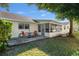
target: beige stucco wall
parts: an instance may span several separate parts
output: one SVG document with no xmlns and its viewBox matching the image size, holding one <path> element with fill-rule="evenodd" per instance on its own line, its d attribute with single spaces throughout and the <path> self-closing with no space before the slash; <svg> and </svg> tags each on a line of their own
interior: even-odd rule
<svg viewBox="0 0 79 59">
<path fill-rule="evenodd" d="M 48 37 L 49 37 L 49 33 L 46 33 L 45 31 L 45 36 Z"/>
<path fill-rule="evenodd" d="M 12 34 L 11 32 L 12 36 L 13 37 L 18 37 L 18 22 L 12 22 Z"/>
<path fill-rule="evenodd" d="M 62 34 L 64 34 L 69 32 L 70 26 L 68 23 L 67 25 L 63 25 L 62 26 Z M 65 29 L 64 30 L 64 26 L 67 28 Z"/>
<path fill-rule="evenodd" d="M 32 32 L 37 31 L 38 33 L 38 25 L 35 23 L 31 23 L 29 24 L 30 26 L 30 32 Z"/>
<path fill-rule="evenodd" d="M 20 35 L 18 34 L 22 32 L 21 31 L 27 32 L 31 32 L 38 31 L 38 29 L 37 24 L 33 23 L 27 23 L 25 24 L 29 24 L 30 28 L 28 29 L 18 29 L 18 24 L 21 23 L 21 22 L 11 22 L 13 23 L 12 28 L 12 34 L 11 32 L 12 36 L 12 39 L 14 37 L 18 37 Z M 23 23 L 24 22 L 22 22 L 22 23 Z"/>
<path fill-rule="evenodd" d="M 21 22 L 11 22 L 13 23 L 12 30 L 12 37 L 18 37 L 20 35 L 18 34 L 22 32 L 20 31 L 28 32 L 32 32 L 37 31 L 40 36 L 41 34 L 41 32 L 38 32 L 38 24 L 36 23 L 27 23 L 25 24 L 29 24 L 30 28 L 31 29 L 18 29 L 18 24 L 21 23 Z M 62 25 L 62 31 L 60 32 L 54 32 L 46 33 L 45 31 L 45 36 L 52 37 L 56 36 L 60 34 L 64 34 L 69 32 L 69 29 L 67 27 L 64 31 L 64 25 Z M 70 25 L 69 24 L 67 25 L 66 26 L 66 27 Z M 22 22 L 22 23 L 23 23 L 24 22 Z"/>
<path fill-rule="evenodd" d="M 51 32 L 53 33 L 49 33 L 49 37 L 53 37 L 57 36 L 61 34 L 61 32 Z"/>
<path fill-rule="evenodd" d="M 74 23 L 73 28 L 74 33 L 75 31 L 79 31 L 79 23 L 75 21 L 74 20 L 73 25 Z"/>
<path fill-rule="evenodd" d="M 70 25 L 68 23 L 66 26 L 65 24 L 66 28 L 64 31 L 64 26 L 63 24 L 62 27 L 62 31 L 58 32 L 50 32 L 48 37 L 53 37 L 63 34 L 69 33 L 69 31 Z M 68 25 L 69 28 L 67 28 Z"/>
</svg>

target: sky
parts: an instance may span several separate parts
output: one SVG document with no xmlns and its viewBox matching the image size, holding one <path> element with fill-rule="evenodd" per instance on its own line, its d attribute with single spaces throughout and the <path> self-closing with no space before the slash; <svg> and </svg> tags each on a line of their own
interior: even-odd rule
<svg viewBox="0 0 79 59">
<path fill-rule="evenodd" d="M 30 17 L 34 19 L 47 19 L 48 21 L 48 19 L 52 20 L 56 20 L 56 16 L 55 13 L 52 13 L 45 10 L 39 10 L 37 6 L 35 5 L 31 5 L 20 3 L 18 3 L 14 4 L 16 3 L 11 3 L 9 7 L 9 11 L 10 13 L 19 14 L 21 15 Z M 5 9 L 0 7 L 0 11 L 5 11 Z M 65 21 L 66 21 L 66 20 L 65 19 Z"/>
<path fill-rule="evenodd" d="M 55 19 L 55 14 L 53 13 L 51 13 L 45 10 L 39 10 L 36 5 L 31 5 L 19 3 L 17 4 L 12 3 L 14 4 L 10 4 L 9 11 L 11 13 L 19 14 L 22 15 L 31 17 L 35 19 Z M 6 9 L 0 8 L 1 11 L 2 9 L 2 11 Z"/>
</svg>

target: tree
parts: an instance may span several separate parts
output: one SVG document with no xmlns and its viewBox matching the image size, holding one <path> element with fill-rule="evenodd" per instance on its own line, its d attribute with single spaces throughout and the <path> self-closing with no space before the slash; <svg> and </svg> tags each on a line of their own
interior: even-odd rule
<svg viewBox="0 0 79 59">
<path fill-rule="evenodd" d="M 12 23 L 11 22 L 4 19 L 0 19 L 0 52 L 4 51 L 4 50 L 7 46 L 8 45 L 7 40 L 10 39 L 11 35 L 11 31 Z M 0 7 L 7 9 L 5 10 L 8 11 L 9 11 L 9 4 L 5 3 L 0 3 Z"/>
<path fill-rule="evenodd" d="M 0 7 L 5 8 L 8 12 L 9 10 L 9 4 L 7 3 L 0 3 Z"/>
<path fill-rule="evenodd" d="M 63 19 L 67 18 L 70 22 L 70 29 L 69 36 L 73 36 L 73 20 L 79 21 L 78 18 L 79 20 L 79 4 L 71 3 L 73 4 L 58 3 L 60 4 L 52 3 L 38 3 L 40 4 L 35 4 L 38 8 L 39 9 L 47 10 L 48 11 L 53 13 L 54 11 L 56 13 L 57 17 L 57 18 L 62 19 Z"/>
<path fill-rule="evenodd" d="M 7 40 L 9 40 L 11 36 L 12 23 L 6 19 L 0 19 L 0 51 L 2 51 L 6 48 L 7 42 Z"/>
</svg>

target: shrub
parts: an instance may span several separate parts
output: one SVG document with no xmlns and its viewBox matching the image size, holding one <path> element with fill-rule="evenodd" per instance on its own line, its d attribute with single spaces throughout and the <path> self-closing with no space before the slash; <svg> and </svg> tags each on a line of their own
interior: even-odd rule
<svg viewBox="0 0 79 59">
<path fill-rule="evenodd" d="M 11 35 L 11 29 L 12 31 L 11 27 L 12 29 L 12 23 L 6 19 L 1 19 L 0 22 L 0 51 L 4 50 L 5 49 L 7 44 L 7 40 L 10 39 Z"/>
</svg>

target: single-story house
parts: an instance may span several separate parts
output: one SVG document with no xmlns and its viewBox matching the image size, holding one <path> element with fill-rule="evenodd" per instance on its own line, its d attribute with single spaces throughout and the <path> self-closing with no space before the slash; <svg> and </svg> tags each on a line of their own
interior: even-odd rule
<svg viewBox="0 0 79 59">
<path fill-rule="evenodd" d="M 38 24 L 38 33 L 41 35 L 43 35 L 48 37 L 52 37 L 57 36 L 63 34 L 69 33 L 69 29 L 70 27 L 69 22 L 62 23 L 52 20 L 44 20 L 46 19 L 42 20 L 43 19 L 39 20 L 35 20 Z"/>
<path fill-rule="evenodd" d="M 61 34 L 65 34 L 69 32 L 69 27 L 70 29 L 69 24 L 69 22 L 62 23 L 52 20 L 44 20 L 40 19 L 42 20 L 33 19 L 30 17 L 23 16 L 16 14 L 9 13 L 7 12 L 2 12 L 1 10 L 0 15 L 0 19 L 7 19 L 11 21 L 13 25 L 12 26 L 12 33 L 11 31 L 12 37 L 18 37 L 21 32 L 23 31 L 29 33 L 34 33 L 32 32 L 37 31 L 38 35 L 40 35 L 50 37 L 56 36 Z"/>
</svg>

